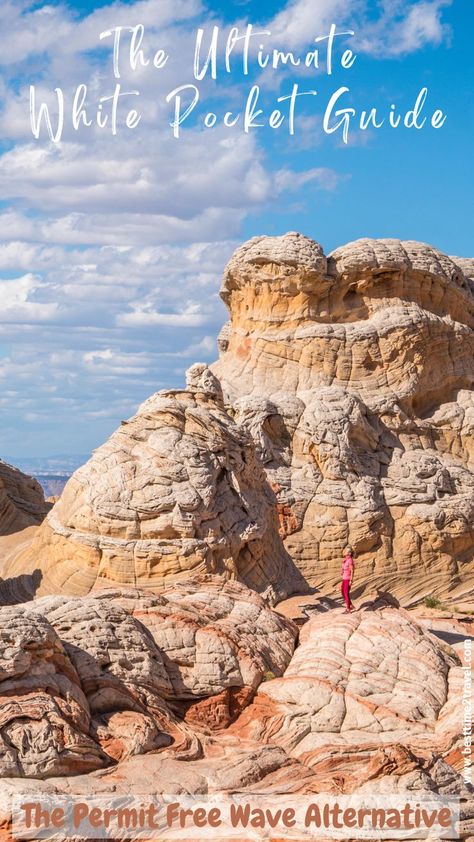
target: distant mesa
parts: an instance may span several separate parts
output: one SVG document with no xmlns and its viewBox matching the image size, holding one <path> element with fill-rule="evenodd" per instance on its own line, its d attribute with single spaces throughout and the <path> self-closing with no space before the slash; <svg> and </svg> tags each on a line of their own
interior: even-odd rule
<svg viewBox="0 0 474 842">
<path fill-rule="evenodd" d="M 54 502 L 59 498 L 71 475 L 40 474 L 36 474 L 35 478 L 37 479 L 41 486 L 47 499 Z"/>
<path fill-rule="evenodd" d="M 30 544 L 10 556 L 5 570 L 15 577 L 38 567 L 42 572 L 41 593 L 85 594 L 102 586 L 131 585 L 154 589 L 193 574 L 217 574 L 237 579 L 272 599 L 305 588 L 335 589 L 343 547 L 351 543 L 357 555 L 357 586 L 390 591 L 395 597 L 412 600 L 427 594 L 471 597 L 474 590 L 474 304 L 473 261 L 449 257 L 430 245 L 410 241 L 361 239 L 325 255 L 321 245 L 293 231 L 281 237 L 255 237 L 237 249 L 224 272 L 221 293 L 231 317 L 218 338 L 220 359 L 210 367 L 200 363 L 189 370 L 186 390 L 157 392 L 73 476 Z"/>
</svg>

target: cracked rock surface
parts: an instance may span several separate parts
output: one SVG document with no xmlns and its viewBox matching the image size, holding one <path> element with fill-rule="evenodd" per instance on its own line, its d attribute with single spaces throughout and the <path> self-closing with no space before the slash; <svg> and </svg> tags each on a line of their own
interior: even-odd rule
<svg viewBox="0 0 474 842">
<path fill-rule="evenodd" d="M 296 232 L 277 237 L 255 237 L 237 249 L 224 271 L 221 293 L 231 317 L 219 336 L 220 359 L 210 367 L 197 363 L 188 371 L 186 390 L 154 394 L 75 474 L 31 543 L 11 553 L 4 564 L 5 575 L 17 577 L 37 569 L 43 577 L 38 593 L 85 594 L 98 587 L 117 585 L 156 589 L 192 574 L 217 574 L 237 579 L 274 600 L 311 586 L 334 593 L 344 546 L 351 544 L 357 556 L 357 584 L 361 589 L 388 590 L 407 604 L 428 595 L 472 600 L 474 588 L 474 291 L 472 259 L 449 257 L 430 245 L 411 241 L 360 239 L 325 255 L 320 244 Z"/>
<path fill-rule="evenodd" d="M 255 444 L 247 430 L 235 422 L 223 408 L 221 395 L 212 392 L 215 378 L 206 367 L 194 391 L 159 393 L 146 401 L 135 416 L 120 427 L 105 444 L 96 451 L 89 462 L 75 473 L 30 546 L 15 554 L 6 571 L 11 578 L 36 568 L 43 574 L 37 594 L 56 593 L 85 594 L 95 588 L 113 585 L 131 585 L 156 590 L 168 582 L 196 574 L 216 573 L 238 579 L 274 599 L 302 585 L 303 580 L 290 559 L 279 533 L 275 495 L 256 454 Z"/>
<path fill-rule="evenodd" d="M 459 717 L 463 688 L 462 666 L 454 651 L 421 626 L 405 610 L 368 604 L 355 616 L 332 610 L 312 617 L 301 630 L 299 645 L 295 648 L 297 627 L 244 586 L 207 577 L 171 586 L 158 595 L 135 589 L 111 589 L 85 597 L 44 597 L 30 603 L 0 609 L 1 658 L 0 663 L 0 821 L 8 822 L 8 798 L 16 793 L 114 796 L 220 792 L 349 793 L 355 790 L 466 793 L 461 774 L 463 763 Z"/>
<path fill-rule="evenodd" d="M 287 550 L 310 585 L 334 592 L 343 547 L 351 544 L 357 556 L 356 581 L 359 586 L 387 590 L 408 602 L 428 594 L 472 599 L 474 562 L 474 289 L 472 260 L 449 257 L 430 245 L 410 241 L 362 239 L 341 247 L 326 257 L 320 246 L 302 235 L 290 233 L 281 237 L 256 237 L 237 250 L 225 270 L 221 293 L 231 313 L 213 372 L 221 382 L 226 407 L 251 434 L 277 500 L 281 531 Z"/>
<path fill-rule="evenodd" d="M 260 596 L 241 585 L 211 578 L 176 586 L 156 596 L 137 590 L 105 590 L 87 597 L 46 596 L 24 605 L 0 607 L 0 777 L 44 778 L 81 773 L 106 767 L 127 757 L 169 747 L 175 759 L 198 758 L 202 753 L 201 735 L 228 725 L 251 700 L 265 674 L 282 675 L 292 657 L 297 629 L 291 621 L 271 610 Z"/>
<path fill-rule="evenodd" d="M 340 785 L 347 792 L 365 780 L 405 770 L 418 771 L 422 757 L 428 767 L 436 761 L 436 750 L 461 764 L 461 745 L 455 702 L 462 671 L 455 653 L 448 653 L 402 610 L 387 607 L 382 610 L 364 611 L 352 615 L 324 614 L 311 618 L 302 630 L 300 645 L 283 676 L 262 684 L 255 699 L 230 729 L 243 736 L 279 746 L 312 769 L 332 786 Z"/>
</svg>

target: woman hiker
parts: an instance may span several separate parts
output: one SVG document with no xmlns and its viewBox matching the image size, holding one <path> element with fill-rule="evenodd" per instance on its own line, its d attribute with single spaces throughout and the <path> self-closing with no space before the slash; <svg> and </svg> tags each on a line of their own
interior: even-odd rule
<svg viewBox="0 0 474 842">
<path fill-rule="evenodd" d="M 354 575 L 354 567 L 355 567 L 352 548 L 349 546 L 344 550 L 344 555 L 341 572 L 342 577 L 341 588 L 343 598 L 345 602 L 346 608 L 343 613 L 350 613 L 355 610 L 356 610 L 351 601 L 350 596 L 350 591 Z"/>
</svg>

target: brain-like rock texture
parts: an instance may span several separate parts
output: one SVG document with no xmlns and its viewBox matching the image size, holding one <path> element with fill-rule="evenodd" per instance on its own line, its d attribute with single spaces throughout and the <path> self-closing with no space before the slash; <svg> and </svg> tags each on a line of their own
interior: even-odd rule
<svg viewBox="0 0 474 842">
<path fill-rule="evenodd" d="M 40 777 L 56 774 L 66 774 L 71 771 L 86 772 L 100 767 L 104 759 L 103 753 L 90 737 L 90 710 L 76 671 L 54 629 L 46 619 L 22 606 L 0 608 L 0 777 Z"/>
<path fill-rule="evenodd" d="M 104 590 L 87 597 L 47 596 L 20 606 L 0 607 L 0 777 L 48 778 L 60 775 L 85 773 L 108 766 L 127 757 L 171 747 L 173 759 L 198 758 L 202 752 L 199 733 L 227 726 L 251 700 L 265 674 L 282 675 L 292 657 L 296 634 L 295 624 L 271 610 L 260 596 L 241 585 L 207 577 L 197 583 L 192 581 L 155 595 L 134 589 Z"/>
<path fill-rule="evenodd" d="M 256 237 L 237 249 L 225 270 L 221 293 L 231 316 L 219 337 L 220 360 L 210 368 L 198 363 L 189 370 L 186 391 L 157 393 L 75 474 L 31 545 L 8 563 L 11 576 L 38 568 L 43 574 L 42 591 L 81 593 L 112 583 L 154 588 L 192 573 L 216 573 L 235 578 L 272 597 L 310 585 L 327 590 L 334 588 L 344 547 L 352 544 L 357 558 L 357 585 L 391 591 L 409 601 L 429 594 L 472 597 L 474 561 L 474 292 L 472 260 L 449 257 L 429 245 L 410 241 L 361 239 L 325 255 L 319 243 L 293 232 L 281 237 Z"/>
<path fill-rule="evenodd" d="M 461 740 L 458 717 L 462 672 L 457 657 L 424 632 L 404 611 L 386 608 L 347 616 L 322 614 L 311 619 L 302 630 L 301 643 L 283 677 L 264 683 L 251 706 L 246 709 L 231 729 L 243 737 L 277 745 L 312 769 L 324 786 L 334 790 L 351 791 L 370 779 L 392 775 L 419 774 L 420 766 L 430 769 L 440 754 L 458 769 L 462 768 Z"/>
<path fill-rule="evenodd" d="M 370 790 L 463 793 L 460 720 L 463 674 L 456 654 L 412 620 L 406 611 L 369 605 L 356 616 L 327 611 L 312 618 L 300 632 L 300 645 L 294 650 L 297 629 L 293 623 L 271 609 L 261 597 L 236 582 L 223 582 L 221 577 L 206 577 L 172 585 L 157 595 L 137 589 L 109 589 L 84 597 L 47 596 L 24 605 L 0 608 L 1 657 L 0 664 L 0 824 L 4 797 L 22 792 L 112 796 L 245 791 L 273 793 L 349 792 L 368 786 Z"/>
<path fill-rule="evenodd" d="M 309 583 L 323 588 L 334 584 L 344 546 L 351 543 L 357 554 L 357 580 L 411 597 L 454 590 L 471 593 L 474 556 L 474 290 L 471 261 L 451 258 L 424 243 L 363 239 L 339 248 L 326 258 L 319 244 L 293 232 L 282 237 L 256 237 L 237 250 L 224 272 L 222 294 L 232 316 L 220 338 L 221 358 L 212 368 L 223 388 L 224 400 L 238 422 L 250 431 L 278 501 L 281 532 L 289 552 Z"/>
<path fill-rule="evenodd" d="M 268 672 L 283 673 L 293 653 L 296 627 L 278 614 L 270 610 L 259 595 L 235 582 L 223 582 L 221 578 L 208 576 L 172 584 L 161 593 L 137 599 L 136 590 L 125 590 L 98 592 L 97 596 L 120 606 L 129 612 L 147 628 L 160 648 L 166 655 L 168 683 L 166 697 L 193 703 L 211 696 L 215 697 L 230 690 L 253 692 Z"/>
<path fill-rule="evenodd" d="M 252 588 L 275 597 L 302 581 L 279 536 L 275 495 L 269 485 L 250 434 L 224 411 L 216 379 L 205 366 L 196 366 L 190 371 L 188 391 L 159 393 L 145 402 L 135 417 L 124 423 L 81 469 L 74 474 L 26 554 L 22 552 L 9 569 L 11 577 L 24 572 L 30 562 L 43 573 L 39 593 L 85 594 L 93 588 L 112 584 L 159 588 L 168 580 L 184 578 L 193 573 L 218 573 L 242 580 Z"/>
</svg>

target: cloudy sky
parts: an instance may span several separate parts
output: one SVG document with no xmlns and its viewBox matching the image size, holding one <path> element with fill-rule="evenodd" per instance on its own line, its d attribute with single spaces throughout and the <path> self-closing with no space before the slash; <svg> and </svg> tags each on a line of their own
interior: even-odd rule
<svg viewBox="0 0 474 842">
<path fill-rule="evenodd" d="M 8 458 L 88 452 L 96 446 L 154 390 L 183 384 L 184 372 L 193 361 L 209 361 L 216 357 L 215 337 L 226 316 L 217 294 L 223 267 L 239 240 L 258 234 L 299 230 L 321 242 L 327 252 L 344 242 L 363 236 L 390 236 L 431 242 L 450 254 L 471 255 L 472 127 L 470 38 L 471 0 L 271 0 L 257 3 L 196 0 L 138 0 L 127 2 L 40 2 L 0 0 L 0 359 L 1 457 Z M 122 91 L 139 90 L 134 106 L 142 114 L 138 129 L 112 132 L 93 126 L 75 131 L 71 124 L 71 101 L 78 84 L 86 84 L 88 116 L 95 116 L 99 97 L 113 94 L 112 38 L 98 39 L 101 31 L 143 24 L 146 56 L 161 48 L 170 55 L 165 67 L 129 67 L 126 32 L 119 57 Z M 222 55 L 231 25 L 270 30 L 264 44 L 304 56 L 335 22 L 339 31 L 352 29 L 356 35 L 339 39 L 335 59 L 349 46 L 358 56 L 351 70 L 343 70 L 337 62 L 330 78 L 321 52 L 320 68 L 261 70 L 251 55 L 249 76 L 242 73 L 242 52 L 233 51 L 231 74 L 223 72 Z M 448 114 L 443 129 L 359 129 L 352 120 L 347 145 L 340 130 L 329 135 L 322 130 L 324 109 L 332 92 L 344 85 L 350 89 L 342 104 L 359 111 L 375 107 L 384 118 L 391 103 L 402 113 L 411 108 L 420 88 L 427 86 L 426 116 L 438 107 Z M 220 118 L 226 110 L 243 111 L 250 86 L 258 83 L 264 119 L 297 82 L 301 91 L 318 90 L 298 101 L 294 135 L 264 126 L 244 133 L 241 122 L 227 129 Z M 51 143 L 44 128 L 35 140 L 30 123 L 29 86 L 34 84 L 37 102 L 53 103 L 59 86 L 65 99 L 65 122 L 61 143 Z M 218 78 L 194 82 L 193 63 L 196 30 L 203 26 L 206 45 L 213 25 L 220 26 Z M 176 140 L 170 125 L 174 101 L 165 98 L 175 87 L 196 83 L 201 99 Z M 205 129 L 202 120 L 209 109 L 219 116 L 215 128 Z"/>
</svg>

